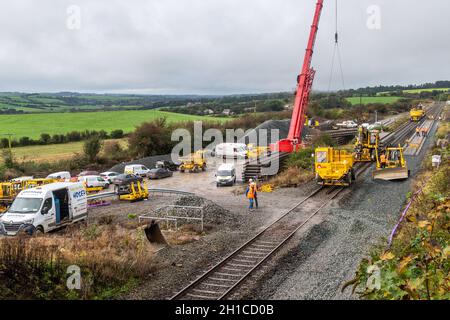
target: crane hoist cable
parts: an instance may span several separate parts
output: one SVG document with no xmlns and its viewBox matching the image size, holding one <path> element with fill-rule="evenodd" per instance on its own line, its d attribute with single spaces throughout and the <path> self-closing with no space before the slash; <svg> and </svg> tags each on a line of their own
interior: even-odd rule
<svg viewBox="0 0 450 320">
<path fill-rule="evenodd" d="M 345 90 L 345 84 L 344 75 L 341 56 L 340 51 L 339 43 L 338 24 L 338 0 L 335 0 L 335 39 L 333 52 L 329 80 L 328 88 L 328 92 L 330 92 L 332 83 L 335 64 L 335 62 L 336 58 L 337 58 L 339 70 L 340 70 L 340 74 L 342 85 L 342 89 Z"/>
</svg>

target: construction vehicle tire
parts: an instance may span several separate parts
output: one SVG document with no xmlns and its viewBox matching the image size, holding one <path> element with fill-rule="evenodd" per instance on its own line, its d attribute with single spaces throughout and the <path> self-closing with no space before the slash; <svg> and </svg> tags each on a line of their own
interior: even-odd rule
<svg viewBox="0 0 450 320">
<path fill-rule="evenodd" d="M 351 173 L 351 178 L 353 181 L 356 180 L 356 176 L 354 171 L 352 168 Z"/>
</svg>

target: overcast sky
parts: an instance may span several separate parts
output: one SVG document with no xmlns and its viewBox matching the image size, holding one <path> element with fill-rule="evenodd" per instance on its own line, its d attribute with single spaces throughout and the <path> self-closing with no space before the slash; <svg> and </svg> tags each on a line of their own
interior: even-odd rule
<svg viewBox="0 0 450 320">
<path fill-rule="evenodd" d="M 66 91 L 168 94 L 221 94 L 287 91 L 294 89 L 296 76 L 300 70 L 316 0 L 59 0 L 4 0 L 0 12 L 0 91 L 52 92 Z M 347 88 L 383 84 L 415 84 L 440 80 L 450 80 L 450 0 L 339 0 L 340 49 Z M 334 42 L 334 16 L 335 0 L 325 0 L 313 61 L 313 65 L 317 72 L 314 88 L 320 90 L 328 89 Z M 332 89 L 342 89 L 336 68 Z M 374 5 L 376 10 L 368 14 L 368 8 Z M 376 8 L 381 9 L 378 21 Z M 77 8 L 81 9 L 79 21 Z"/>
</svg>

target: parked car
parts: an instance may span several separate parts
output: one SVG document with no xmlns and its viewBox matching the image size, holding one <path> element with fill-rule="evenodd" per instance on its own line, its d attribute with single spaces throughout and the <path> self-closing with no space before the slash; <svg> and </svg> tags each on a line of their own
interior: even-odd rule
<svg viewBox="0 0 450 320">
<path fill-rule="evenodd" d="M 80 172 L 77 177 L 90 176 L 97 176 L 100 174 L 96 171 L 92 171 L 87 170 Z"/>
<path fill-rule="evenodd" d="M 70 172 L 66 171 L 61 171 L 63 172 L 59 172 L 53 173 L 51 174 L 46 177 L 48 179 L 52 179 L 61 180 L 70 181 L 71 177 L 71 176 Z"/>
<path fill-rule="evenodd" d="M 149 171 L 148 176 L 149 179 L 160 179 L 164 178 L 171 177 L 173 176 L 173 172 L 166 168 L 154 168 Z"/>
<path fill-rule="evenodd" d="M 219 187 L 225 185 L 234 185 L 236 182 L 236 173 L 235 166 L 232 164 L 223 164 L 218 167 L 215 177 L 216 175 L 216 183 L 217 187 Z"/>
<path fill-rule="evenodd" d="M 119 175 L 112 178 L 112 183 L 115 185 L 119 185 L 126 184 L 128 183 L 136 180 L 143 181 L 143 179 L 142 177 L 131 174 L 119 174 Z"/>
<path fill-rule="evenodd" d="M 100 173 L 100 176 L 106 181 L 110 184 L 112 184 L 112 179 L 120 174 L 116 172 L 112 172 L 108 171 L 106 172 Z"/>
<path fill-rule="evenodd" d="M 132 165 L 127 165 L 124 170 L 124 174 L 131 174 L 143 177 L 146 177 L 150 170 L 146 166 L 139 164 L 136 164 Z"/>
<path fill-rule="evenodd" d="M 368 126 L 368 129 L 371 130 L 381 130 L 383 126 L 382 122 L 376 122 Z"/>
<path fill-rule="evenodd" d="M 166 160 L 162 161 L 160 161 L 156 162 L 156 168 L 165 168 L 171 171 L 177 171 L 179 168 L 179 164 L 175 164 L 174 162 Z"/>
<path fill-rule="evenodd" d="M 358 126 L 358 124 L 351 120 L 347 121 L 343 121 L 342 123 L 338 123 L 334 126 L 337 126 L 339 128 L 357 128 Z"/>
<path fill-rule="evenodd" d="M 86 187 L 91 188 L 95 188 L 100 187 L 104 189 L 108 189 L 109 187 L 109 182 L 105 181 L 101 176 L 97 175 L 91 175 L 89 176 L 83 176 L 78 178 L 78 181 L 81 182 L 85 183 Z"/>
</svg>

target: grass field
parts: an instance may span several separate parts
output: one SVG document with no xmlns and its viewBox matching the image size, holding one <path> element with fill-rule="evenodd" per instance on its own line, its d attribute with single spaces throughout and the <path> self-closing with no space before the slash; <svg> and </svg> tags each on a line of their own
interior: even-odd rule
<svg viewBox="0 0 450 320">
<path fill-rule="evenodd" d="M 352 105 L 356 105 L 360 104 L 360 102 L 362 99 L 362 104 L 365 105 L 373 103 L 377 103 L 388 104 L 398 101 L 402 97 L 395 97 L 397 96 L 391 97 L 376 96 L 374 97 L 363 97 L 360 101 L 360 97 L 354 97 L 346 98 L 346 100 L 350 102 Z"/>
<path fill-rule="evenodd" d="M 424 92 L 440 91 L 444 92 L 446 91 L 450 91 L 450 88 L 430 88 L 428 89 L 420 89 L 408 90 L 404 90 L 403 93 L 408 93 L 412 94 Z"/>
<path fill-rule="evenodd" d="M 39 138 L 41 133 L 56 134 L 60 134 L 73 131 L 94 130 L 104 130 L 108 132 L 117 129 L 121 129 L 127 133 L 133 131 L 136 126 L 146 121 L 150 121 L 162 117 L 166 117 L 168 122 L 187 121 L 192 120 L 215 121 L 225 122 L 227 118 L 217 118 L 202 116 L 196 116 L 165 112 L 154 110 L 149 110 L 139 111 L 131 110 L 129 111 L 87 112 L 85 113 L 57 113 L 35 114 L 13 115 L 0 115 L 0 134 L 11 133 L 17 139 L 23 136 L 27 136 L 31 138 Z"/>
<path fill-rule="evenodd" d="M 20 162 L 27 161 L 44 162 L 55 162 L 61 160 L 69 159 L 74 156 L 75 153 L 83 153 L 83 146 L 84 142 L 74 142 L 70 143 L 49 145 L 41 145 L 21 147 L 13 148 L 13 154 L 16 160 Z M 113 139 L 104 141 L 104 145 L 117 141 L 124 147 L 128 146 L 127 145 L 127 139 Z M 0 159 L 0 163 L 3 161 Z"/>
</svg>

